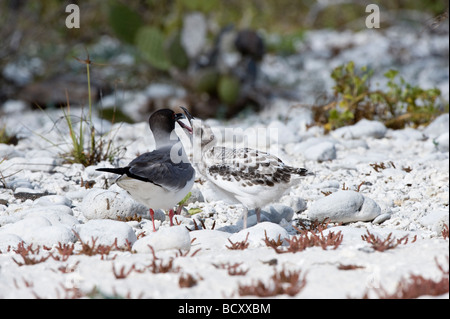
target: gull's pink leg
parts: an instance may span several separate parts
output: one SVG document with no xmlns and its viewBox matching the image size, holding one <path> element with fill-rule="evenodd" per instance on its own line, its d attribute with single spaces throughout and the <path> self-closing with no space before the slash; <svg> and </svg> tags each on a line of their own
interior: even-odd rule
<svg viewBox="0 0 450 319">
<path fill-rule="evenodd" d="M 156 232 L 154 220 L 154 213 L 153 209 L 150 209 L 150 216 L 152 221 L 153 227 L 153 231 Z"/>
<path fill-rule="evenodd" d="M 172 209 L 170 209 L 169 212 L 170 226 L 173 226 L 173 222 L 174 210 Z"/>
</svg>

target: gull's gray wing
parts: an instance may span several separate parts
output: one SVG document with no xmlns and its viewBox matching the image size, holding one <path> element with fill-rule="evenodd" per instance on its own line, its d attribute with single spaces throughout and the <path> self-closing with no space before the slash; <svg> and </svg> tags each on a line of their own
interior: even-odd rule
<svg viewBox="0 0 450 319">
<path fill-rule="evenodd" d="M 134 159 L 128 166 L 128 172 L 127 176 L 143 181 L 150 182 L 170 190 L 176 190 L 181 189 L 185 186 L 187 182 L 194 178 L 195 171 L 190 163 L 186 163 L 182 161 L 175 163 L 171 160 L 170 148 L 163 148 L 151 152 L 145 153 Z"/>
</svg>

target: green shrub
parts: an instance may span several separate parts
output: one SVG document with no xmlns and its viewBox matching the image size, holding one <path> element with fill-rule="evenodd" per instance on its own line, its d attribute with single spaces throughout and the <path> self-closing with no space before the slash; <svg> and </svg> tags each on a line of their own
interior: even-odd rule
<svg viewBox="0 0 450 319">
<path fill-rule="evenodd" d="M 440 90 L 436 88 L 426 89 L 410 84 L 395 70 L 390 70 L 383 75 L 387 80 L 387 90 L 372 89 L 370 83 L 374 71 L 364 67 L 355 72 L 354 61 L 345 64 L 337 67 L 332 71 L 331 76 L 335 82 L 334 91 L 335 101 L 323 107 L 314 107 L 315 119 L 328 131 L 347 125 L 354 124 L 363 118 L 382 121 L 388 128 L 399 129 L 409 125 L 416 127 L 420 125 L 426 125 L 446 109 L 448 110 L 448 101 L 444 107 Z"/>
</svg>

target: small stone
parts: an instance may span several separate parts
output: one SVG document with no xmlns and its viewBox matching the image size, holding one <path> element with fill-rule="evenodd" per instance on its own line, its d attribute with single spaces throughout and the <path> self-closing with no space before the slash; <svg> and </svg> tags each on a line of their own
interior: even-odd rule
<svg viewBox="0 0 450 319">
<path fill-rule="evenodd" d="M 316 145 L 310 147 L 306 149 L 304 155 L 307 160 L 312 160 L 320 162 L 333 160 L 336 159 L 336 149 L 333 143 L 331 142 L 323 142 Z"/>
<path fill-rule="evenodd" d="M 372 222 L 374 224 L 380 224 L 389 219 L 390 219 L 391 215 L 392 214 L 386 213 L 382 214 L 381 214 L 375 218 Z"/>
<path fill-rule="evenodd" d="M 188 231 L 184 225 L 180 226 L 164 227 L 160 228 L 155 232 L 153 232 L 135 242 L 132 249 L 139 253 L 151 253 L 150 245 L 155 251 L 174 249 L 189 250 L 191 246 L 191 239 Z"/>
<path fill-rule="evenodd" d="M 364 119 L 353 125 L 342 127 L 335 130 L 330 133 L 333 137 L 339 138 L 352 139 L 358 139 L 370 137 L 375 138 L 381 138 L 385 136 L 387 129 L 383 123 L 376 121 L 372 121 Z"/>
<path fill-rule="evenodd" d="M 280 201 L 280 203 L 292 208 L 295 213 L 303 212 L 307 207 L 307 205 L 304 199 L 298 196 L 294 196 L 288 195 L 290 196 L 284 196 Z M 293 218 L 291 216 L 291 219 L 288 219 L 284 218 L 288 221 L 289 221 Z"/>
<path fill-rule="evenodd" d="M 425 134 L 430 137 L 435 138 L 445 133 L 449 133 L 449 113 L 446 113 L 439 116 L 424 129 L 424 134 Z"/>
<path fill-rule="evenodd" d="M 229 245 L 228 239 L 231 234 L 227 232 L 216 230 L 211 230 L 207 229 L 203 230 L 190 231 L 190 233 L 192 244 L 192 249 L 195 250 L 200 247 L 203 250 L 216 250 L 219 248 L 226 249 L 225 245 Z"/>
<path fill-rule="evenodd" d="M 27 243 L 32 243 L 37 245 L 42 246 L 50 247 L 59 243 L 64 244 L 72 243 L 76 241 L 76 237 L 71 228 L 60 224 L 58 225 L 44 226 L 29 233 L 26 240 Z"/>
<path fill-rule="evenodd" d="M 22 238 L 15 234 L 5 233 L 1 233 L 0 231 L 0 253 L 6 253 L 11 250 L 13 249 L 17 249 L 19 245 L 23 240 Z"/>
<path fill-rule="evenodd" d="M 84 224 L 77 225 L 75 228 L 82 241 L 86 243 L 92 243 L 94 239 L 96 245 L 110 245 L 114 244 L 117 238 L 117 245 L 120 247 L 127 247 L 128 243 L 133 245 L 137 239 L 133 230 L 127 223 L 113 220 L 103 219 L 91 220 Z"/>
<path fill-rule="evenodd" d="M 433 142 L 438 150 L 441 152 L 449 152 L 449 132 L 442 134 L 435 139 L 434 138 Z"/>
<path fill-rule="evenodd" d="M 49 195 L 47 196 L 43 196 L 35 200 L 33 204 L 35 206 L 47 206 L 60 205 L 64 205 L 70 207 L 71 207 L 72 203 L 72 201 L 66 197 L 65 196 L 57 195 Z"/>
<path fill-rule="evenodd" d="M 288 233 L 284 228 L 277 224 L 269 222 L 261 222 L 254 226 L 243 229 L 237 233 L 234 234 L 229 237 L 229 240 L 234 243 L 243 241 L 247 239 L 248 244 L 249 242 L 249 247 L 253 248 L 258 247 L 262 247 L 266 246 L 264 239 L 266 238 L 277 241 L 279 240 L 283 241 L 284 239 L 289 237 Z M 229 242 L 227 246 L 232 246 Z M 248 238 L 246 237 L 248 233 Z"/>
<path fill-rule="evenodd" d="M 328 218 L 330 222 L 339 222 L 346 223 L 360 221 L 371 221 L 381 213 L 381 208 L 376 202 L 369 198 L 357 192 L 348 190 L 346 191 L 338 191 L 316 201 L 308 210 L 307 214 L 310 219 L 322 221 Z"/>
<path fill-rule="evenodd" d="M 266 216 L 267 220 L 273 223 L 280 223 L 281 220 L 284 219 L 288 221 L 291 220 L 294 214 L 294 210 L 290 207 L 282 204 L 273 204 L 263 207 L 261 210 L 261 215 Z M 255 212 L 254 210 L 250 210 L 249 212 L 249 216 L 251 216 L 256 213 Z"/>
<path fill-rule="evenodd" d="M 126 218 L 133 217 L 136 215 L 144 215 L 148 214 L 148 208 L 137 202 L 133 199 L 123 190 L 117 187 L 111 187 L 110 190 L 96 189 L 92 189 L 84 198 L 81 205 L 81 210 L 84 216 L 88 219 L 118 219 L 125 220 Z"/>
<path fill-rule="evenodd" d="M 448 228 L 449 226 L 449 211 L 447 210 L 433 210 L 426 215 L 419 219 L 419 222 L 424 226 L 434 231 L 439 235 L 441 234 L 444 229 L 445 224 Z"/>
</svg>

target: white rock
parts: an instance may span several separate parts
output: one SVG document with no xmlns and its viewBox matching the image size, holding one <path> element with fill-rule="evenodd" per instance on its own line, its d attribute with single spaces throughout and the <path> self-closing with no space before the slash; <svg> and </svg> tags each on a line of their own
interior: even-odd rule
<svg viewBox="0 0 450 319">
<path fill-rule="evenodd" d="M 37 157 L 28 159 L 27 158 L 27 162 L 22 164 L 23 169 L 26 169 L 31 171 L 46 172 L 52 172 L 52 170 L 61 162 L 56 159 L 52 157 Z"/>
<path fill-rule="evenodd" d="M 426 139 L 427 138 L 424 134 L 424 133 L 418 130 L 411 128 L 408 127 L 400 130 L 389 130 L 387 134 L 388 135 L 396 139 L 403 140 L 407 140 L 405 141 L 411 140 L 422 141 Z"/>
<path fill-rule="evenodd" d="M 54 204 L 56 205 L 40 206 L 34 206 L 34 205 L 28 209 L 24 210 L 24 213 L 29 214 L 47 212 L 51 212 L 60 214 L 64 214 L 73 216 L 73 212 L 71 208 L 65 205 Z"/>
<path fill-rule="evenodd" d="M 24 240 L 22 238 L 15 234 L 5 233 L 0 232 L 0 253 L 5 253 L 9 250 L 13 249 L 17 249 L 18 245 Z"/>
<path fill-rule="evenodd" d="M 446 113 L 439 116 L 424 129 L 424 133 L 428 136 L 434 138 L 435 138 L 447 132 L 449 132 L 449 113 Z"/>
<path fill-rule="evenodd" d="M 2 143 L 0 143 L 0 159 L 11 158 L 16 157 L 24 155 L 17 151 L 16 150 L 14 146 Z"/>
<path fill-rule="evenodd" d="M 355 139 L 371 137 L 376 138 L 381 138 L 385 136 L 387 129 L 382 122 L 374 121 L 363 119 L 354 125 L 342 127 L 335 130 L 330 133 L 332 136 L 338 138 Z"/>
<path fill-rule="evenodd" d="M 66 197 L 61 195 L 50 195 L 46 196 L 43 196 L 35 200 L 33 204 L 35 206 L 47 206 L 60 205 L 64 205 L 70 207 L 71 207 L 72 203 L 72 201 Z"/>
<path fill-rule="evenodd" d="M 216 230 L 212 230 L 207 229 L 203 230 L 191 231 L 190 234 L 192 243 L 190 248 L 195 251 L 199 248 L 203 250 L 209 250 L 226 249 L 225 245 L 230 245 L 228 239 L 231 234 L 227 232 Z"/>
<path fill-rule="evenodd" d="M 249 210 L 248 212 L 247 221 L 247 228 L 254 226 L 258 223 L 257 221 L 257 217 L 253 210 Z M 243 229 L 244 225 L 243 223 L 244 215 L 243 213 L 240 218 L 237 222 L 235 226 L 238 228 L 236 229 Z M 266 215 L 261 213 L 260 218 L 260 222 L 271 222 L 270 220 Z"/>
<path fill-rule="evenodd" d="M 52 224 L 50 220 L 45 217 L 38 215 L 34 216 L 30 214 L 25 216 L 25 218 L 14 223 L 3 226 L 0 230 L 0 234 L 4 235 L 7 234 L 11 234 L 20 237 L 25 243 L 29 244 L 44 245 L 49 247 L 56 244 L 74 242 L 76 239 L 71 227 L 58 223 Z"/>
<path fill-rule="evenodd" d="M 0 230 L 0 233 L 14 234 L 22 238 L 25 242 L 29 243 L 32 235 L 36 229 L 41 229 L 39 228 L 47 227 L 52 225 L 50 221 L 46 218 L 41 216 L 31 216 L 31 217 L 23 219 L 13 223 L 4 225 Z"/>
<path fill-rule="evenodd" d="M 72 209 L 64 205 L 54 205 L 52 206 L 36 206 L 25 210 L 21 212 L 23 218 L 43 217 L 50 221 L 52 225 L 63 224 L 70 227 L 80 223 L 73 215 Z"/>
<path fill-rule="evenodd" d="M 336 149 L 333 143 L 329 142 L 323 142 L 316 145 L 310 147 L 305 150 L 304 155 L 307 160 L 311 160 L 321 162 L 336 159 Z"/>
<path fill-rule="evenodd" d="M 188 216 L 184 215 L 182 215 L 182 213 L 175 215 L 173 219 L 174 224 L 177 225 L 193 226 L 194 224 L 193 219 L 196 217 L 191 218 L 188 213 L 189 212 L 185 212 Z M 196 220 L 198 228 L 200 225 L 199 221 Z M 166 217 L 165 214 L 164 217 Z M 166 220 L 166 219 L 167 218 L 163 219 Z M 191 228 L 193 227 L 188 227 Z M 184 213 L 184 211 L 182 212 Z M 151 224 L 151 221 L 150 222 Z"/>
<path fill-rule="evenodd" d="M 361 236 L 367 234 L 367 232 L 365 228 L 358 228 L 346 226 L 334 226 L 336 227 L 331 227 L 326 229 L 322 232 L 324 236 L 327 236 L 330 232 L 334 232 L 336 234 L 340 231 L 343 236 L 342 245 L 349 245 L 354 247 L 355 248 L 362 247 L 366 246 L 366 242 L 362 240 Z"/>
<path fill-rule="evenodd" d="M 435 139 L 434 138 L 433 142 L 438 150 L 442 152 L 449 152 L 449 132 L 447 132 L 442 134 Z"/>
<path fill-rule="evenodd" d="M 305 155 L 305 154 L 308 149 L 320 144 L 325 143 L 330 143 L 335 144 L 335 140 L 328 137 L 311 137 L 299 143 L 290 143 L 286 145 L 286 152 L 290 154 L 300 154 Z"/>
<path fill-rule="evenodd" d="M 294 143 L 298 141 L 300 139 L 295 135 L 294 131 L 290 130 L 285 124 L 280 121 L 276 120 L 277 121 L 272 121 L 268 126 L 268 127 L 271 131 L 270 132 L 278 133 L 274 136 L 278 138 L 277 142 L 280 144 Z"/>
<path fill-rule="evenodd" d="M 292 195 L 288 195 L 281 198 L 280 203 L 281 204 L 285 205 L 292 208 L 294 212 L 298 213 L 299 212 L 303 212 L 307 207 L 307 205 L 304 199 L 298 196 Z M 292 216 L 291 219 L 285 219 L 289 222 L 292 218 Z"/>
<path fill-rule="evenodd" d="M 40 189 L 36 189 L 25 187 L 17 187 L 14 192 L 16 194 L 42 194 L 43 191 Z"/>
<path fill-rule="evenodd" d="M 25 101 L 15 100 L 6 100 L 2 106 L 2 111 L 5 113 L 11 113 L 20 112 L 24 112 L 28 107 L 27 103 Z"/>
<path fill-rule="evenodd" d="M 96 244 L 108 245 L 112 245 L 117 238 L 117 245 L 120 247 L 126 247 L 127 243 L 134 244 L 137 239 L 134 231 L 127 223 L 123 222 L 105 219 L 106 220 L 101 219 L 99 220 L 89 220 L 87 223 L 78 225 L 75 228 L 82 241 L 92 243 L 92 239 L 96 239 Z"/>
<path fill-rule="evenodd" d="M 197 184 L 196 185 L 195 183 L 190 192 L 191 192 L 191 196 L 189 197 L 185 203 L 186 205 L 190 203 L 200 202 L 204 202 L 205 200 L 203 195 Z"/>
<path fill-rule="evenodd" d="M 61 224 L 57 225 L 45 226 L 38 229 L 35 229 L 27 234 L 25 241 L 29 244 L 34 244 L 42 246 L 50 247 L 59 243 L 64 244 L 70 243 L 76 241 L 76 237 L 71 228 L 68 227 Z"/>
<path fill-rule="evenodd" d="M 267 219 L 269 221 L 273 223 L 280 223 L 281 220 L 284 219 L 288 221 L 292 220 L 294 214 L 294 210 L 290 207 L 282 204 L 274 204 L 266 206 L 261 209 L 261 215 L 264 215 Z M 254 210 L 250 210 L 249 212 L 249 216 L 255 214 Z"/>
<path fill-rule="evenodd" d="M 335 189 L 339 189 L 341 186 L 339 181 L 335 180 L 328 180 L 321 182 L 318 186 L 317 184 L 317 188 L 324 189 L 328 189 L 330 188 Z"/>
<path fill-rule="evenodd" d="M 136 241 L 133 246 L 132 249 L 139 253 L 147 253 L 151 252 L 150 246 L 156 251 L 166 250 L 173 249 L 189 250 L 191 246 L 191 238 L 189 232 L 184 225 L 182 226 L 163 227 Z"/>
<path fill-rule="evenodd" d="M 433 210 L 423 217 L 419 219 L 419 221 L 423 226 L 427 227 L 433 231 L 434 231 L 439 235 L 441 234 L 444 229 L 444 225 L 448 225 L 446 226 L 449 227 L 449 211 L 447 210 Z"/>
<path fill-rule="evenodd" d="M 381 208 L 376 202 L 369 198 L 357 192 L 348 190 L 346 191 L 338 191 L 318 200 L 308 209 L 307 214 L 310 219 L 322 221 L 327 218 L 332 222 L 339 222 L 346 223 L 360 221 L 370 221 L 381 214 Z"/>
<path fill-rule="evenodd" d="M 164 211 L 165 210 L 157 209 L 155 210 L 154 211 L 154 219 L 157 220 L 161 221 L 162 222 L 166 220 L 166 215 Z"/>
<path fill-rule="evenodd" d="M 381 214 L 375 218 L 372 222 L 374 224 L 380 224 L 389 219 L 390 219 L 391 215 L 390 213 L 385 213 Z"/>
<path fill-rule="evenodd" d="M 134 200 L 123 190 L 119 188 L 113 188 L 118 191 L 98 189 L 92 189 L 84 198 L 81 205 L 81 210 L 84 216 L 88 219 L 114 219 L 132 217 L 136 214 L 141 215 L 147 214 L 148 210 L 147 208 Z"/>
<path fill-rule="evenodd" d="M 17 189 L 24 188 L 32 189 L 33 187 L 30 181 L 24 178 L 18 178 L 8 183 L 8 187 L 16 191 Z"/>
<path fill-rule="evenodd" d="M 276 241 L 279 239 L 282 240 L 289 237 L 288 232 L 284 228 L 277 224 L 269 222 L 261 222 L 254 226 L 243 229 L 237 233 L 234 234 L 229 237 L 229 240 L 234 243 L 244 241 L 248 235 L 247 243 L 249 243 L 249 247 L 253 248 L 266 246 L 264 240 L 267 234 L 267 239 L 272 239 Z M 230 242 L 228 246 L 231 246 Z"/>
<path fill-rule="evenodd" d="M 151 221 L 147 220 L 142 220 L 140 224 L 141 230 L 146 234 L 152 233 L 153 231 L 153 224 Z M 154 222 L 155 228 L 157 230 L 158 230 L 162 223 L 160 220 L 156 220 L 156 218 Z"/>
<path fill-rule="evenodd" d="M 341 140 L 338 146 L 341 146 L 346 149 L 353 150 L 359 148 L 365 149 L 369 149 L 369 147 L 366 141 L 364 140 Z"/>
</svg>

